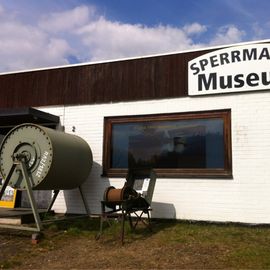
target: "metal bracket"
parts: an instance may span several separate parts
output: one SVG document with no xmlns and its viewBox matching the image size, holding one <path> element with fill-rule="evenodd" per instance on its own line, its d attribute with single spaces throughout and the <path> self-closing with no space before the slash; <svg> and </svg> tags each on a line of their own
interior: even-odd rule
<svg viewBox="0 0 270 270">
<path fill-rule="evenodd" d="M 88 206 L 86 198 L 82 190 L 82 187 L 81 186 L 77 187 L 79 188 L 79 191 L 84 205 L 87 215 L 90 216 L 91 214 L 90 210 Z"/>
<path fill-rule="evenodd" d="M 48 212 L 46 213 L 50 212 L 57 197 L 60 191 L 61 190 L 54 190 L 53 193 L 54 193 L 50 203 L 48 207 L 46 212 Z"/>
</svg>

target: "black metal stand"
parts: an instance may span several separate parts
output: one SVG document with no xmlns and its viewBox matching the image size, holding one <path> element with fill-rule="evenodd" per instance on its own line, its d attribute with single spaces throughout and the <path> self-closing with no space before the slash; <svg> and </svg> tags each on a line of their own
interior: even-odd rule
<svg viewBox="0 0 270 270">
<path fill-rule="evenodd" d="M 32 184 L 29 176 L 27 170 L 24 160 L 22 158 L 22 160 L 14 162 L 8 174 L 0 191 L 0 199 L 1 199 L 10 180 L 15 169 L 16 168 L 20 169 L 21 171 L 26 184 L 26 188 L 30 203 L 32 211 L 34 216 L 36 227 L 17 226 L 15 225 L 4 225 L 0 224 L 0 227 L 4 228 L 17 229 L 36 232 L 40 232 L 42 229 L 41 219 L 40 218 L 37 207 L 34 197 L 32 189 Z"/>
<path fill-rule="evenodd" d="M 47 209 L 47 213 L 50 212 L 57 197 L 60 191 L 61 190 L 54 190 L 53 192 L 53 196 L 49 205 Z"/>
<path fill-rule="evenodd" d="M 82 187 L 80 186 L 78 187 L 79 191 L 80 195 L 81 195 L 82 201 L 86 211 L 86 213 L 89 217 L 91 214 L 90 209 L 89 209 L 86 198 L 82 190 Z M 47 213 L 50 212 L 57 197 L 60 191 L 61 190 L 54 190 L 53 192 L 53 196 L 51 201 L 47 209 Z"/>
<path fill-rule="evenodd" d="M 110 219 L 117 219 L 121 221 L 121 232 L 120 237 L 122 246 L 124 244 L 125 226 L 125 221 L 128 219 L 130 227 L 134 231 L 139 223 L 140 222 L 146 226 L 150 231 L 152 229 L 151 224 L 150 211 L 152 211 L 152 209 L 148 206 L 136 207 L 132 207 L 130 206 L 131 202 L 131 200 L 124 200 L 126 201 L 113 202 L 115 203 L 115 207 L 111 210 L 106 211 L 106 201 L 101 201 L 101 209 L 100 224 L 100 228 L 99 232 L 96 236 L 96 240 L 98 240 L 101 236 L 103 232 L 103 223 L 106 221 L 111 226 Z M 147 214 L 147 219 L 143 219 L 143 214 Z"/>
<path fill-rule="evenodd" d="M 27 194 L 29 198 L 30 203 L 36 226 L 37 227 L 24 226 L 22 225 L 18 226 L 16 225 L 0 224 L 0 228 L 12 229 L 30 231 L 35 232 L 32 235 L 32 243 L 37 244 L 41 236 L 42 225 L 40 216 L 37 208 L 37 204 L 34 197 L 33 190 L 33 184 L 30 177 L 25 163 L 26 157 L 23 155 L 18 155 L 14 161 L 2 186 L 0 190 L 0 201 L 10 181 L 15 170 L 19 170 L 21 172 L 23 180 L 25 181 Z M 85 197 L 82 191 L 81 185 L 79 186 L 79 190 L 87 215 L 90 216 L 90 211 Z M 50 203 L 47 209 L 47 213 L 50 212 L 57 197 L 59 193 L 59 190 L 55 190 Z"/>
<path fill-rule="evenodd" d="M 0 228 L 15 229 L 37 232 L 41 232 L 42 228 L 42 224 L 40 216 L 38 211 L 36 202 L 33 194 L 32 185 L 24 162 L 22 161 L 18 161 L 20 162 L 14 162 L 0 190 L 0 201 L 4 193 L 7 186 L 15 169 L 16 168 L 20 168 L 21 170 L 26 183 L 26 188 L 30 203 L 36 226 L 37 227 L 28 227 L 21 225 L 20 226 L 5 224 L 0 224 Z M 87 204 L 86 199 L 82 191 L 81 187 L 79 187 L 80 194 L 87 214 L 89 217 L 91 214 L 89 208 Z M 54 193 L 50 203 L 46 211 L 47 213 L 50 212 L 56 199 L 58 195 L 60 190 L 54 190 Z"/>
</svg>

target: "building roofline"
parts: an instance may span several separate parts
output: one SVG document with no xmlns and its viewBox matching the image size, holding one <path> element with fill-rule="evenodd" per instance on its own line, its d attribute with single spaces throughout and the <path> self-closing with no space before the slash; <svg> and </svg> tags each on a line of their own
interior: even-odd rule
<svg viewBox="0 0 270 270">
<path fill-rule="evenodd" d="M 261 43 L 265 43 L 270 42 L 270 39 L 265 39 L 261 40 L 257 40 L 253 41 L 236 43 L 205 47 L 198 48 L 194 49 L 190 49 L 179 51 L 175 51 L 166 53 L 156 54 L 151 54 L 147 55 L 130 57 L 104 60 L 80 63 L 55 66 L 38 68 L 21 70 L 4 72 L 0 72 L 0 76 L 3 75 L 14 74 L 30 72 L 37 71 L 41 71 L 57 69 L 76 67 L 91 65 L 110 63 L 124 61 L 132 60 L 149 58 L 163 56 L 169 56 L 171 55 L 187 53 L 201 51 L 219 49 L 229 47 L 239 46 L 252 44 Z"/>
</svg>

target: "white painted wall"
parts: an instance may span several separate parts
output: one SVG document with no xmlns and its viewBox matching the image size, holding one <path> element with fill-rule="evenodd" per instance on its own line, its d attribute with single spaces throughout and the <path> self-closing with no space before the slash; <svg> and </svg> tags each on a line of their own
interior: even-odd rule
<svg viewBox="0 0 270 270">
<path fill-rule="evenodd" d="M 101 177 L 102 167 L 103 131 L 103 116 L 132 115 L 212 110 L 230 108 L 232 112 L 232 147 L 233 179 L 167 179 L 161 178 L 157 180 L 153 198 L 153 217 L 216 221 L 227 221 L 257 223 L 270 223 L 270 92 L 254 92 L 252 93 L 198 97 L 191 97 L 172 99 L 108 104 L 75 106 L 43 107 L 38 109 L 60 116 L 66 132 L 72 133 L 72 126 L 76 128 L 75 134 L 80 136 L 88 142 L 93 152 L 94 166 L 88 179 L 83 186 L 92 214 L 100 213 L 100 202 L 105 188 L 110 185 L 121 188 L 125 179 L 110 179 Z M 54 206 L 56 212 L 82 213 L 84 210 L 78 190 L 61 192 Z"/>
</svg>

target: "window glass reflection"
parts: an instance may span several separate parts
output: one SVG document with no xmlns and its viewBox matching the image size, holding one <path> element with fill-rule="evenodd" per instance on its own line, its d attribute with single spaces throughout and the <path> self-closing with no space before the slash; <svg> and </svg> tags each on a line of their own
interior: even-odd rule
<svg viewBox="0 0 270 270">
<path fill-rule="evenodd" d="M 176 120 L 166 121 L 160 121 L 112 124 L 112 140 L 111 163 L 112 168 L 144 167 L 161 168 L 224 168 L 224 129 L 223 131 L 224 122 L 222 118 L 209 119 Z"/>
</svg>

